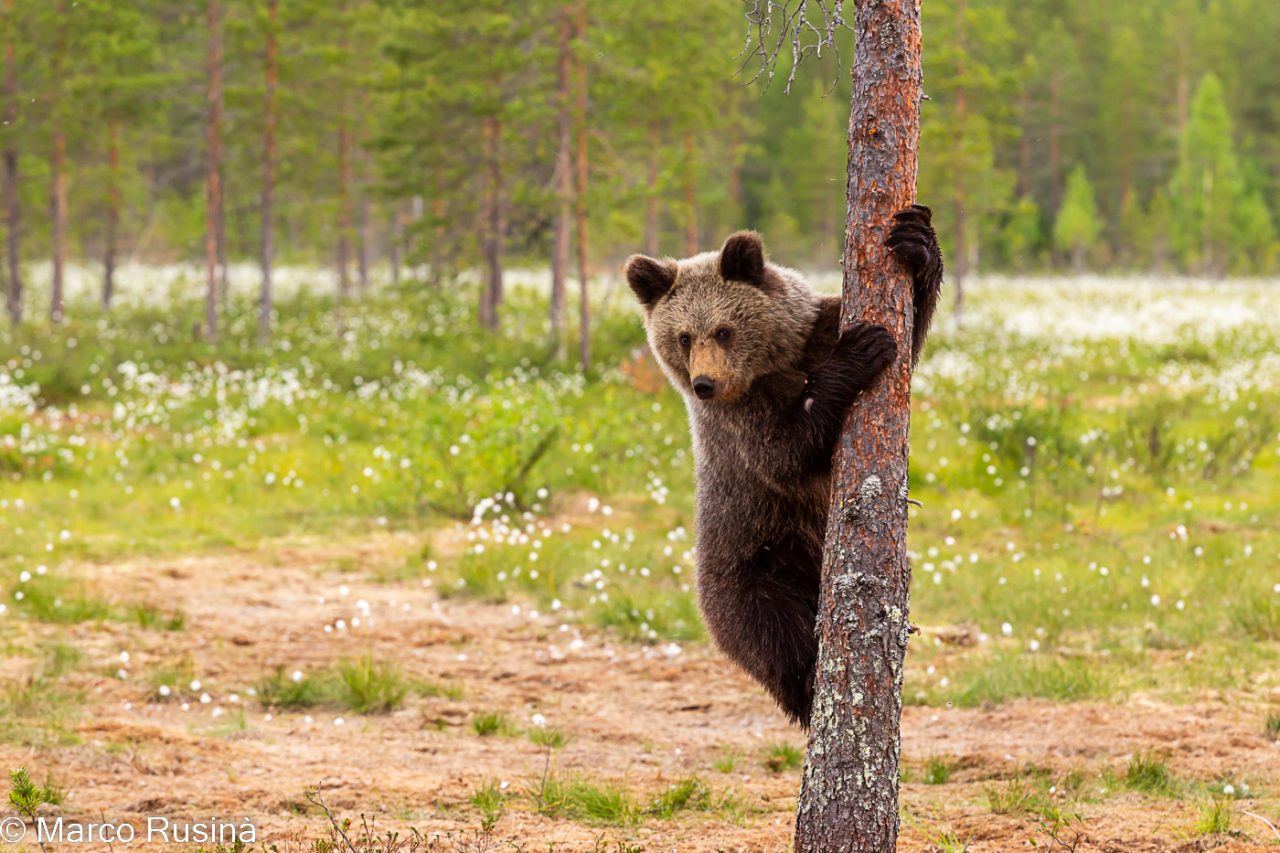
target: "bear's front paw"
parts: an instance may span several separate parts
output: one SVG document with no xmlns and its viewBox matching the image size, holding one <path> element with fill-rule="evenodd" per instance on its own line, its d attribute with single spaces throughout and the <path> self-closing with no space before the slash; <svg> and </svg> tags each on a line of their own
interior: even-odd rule
<svg viewBox="0 0 1280 853">
<path fill-rule="evenodd" d="M 893 361 L 897 353 L 897 344 L 892 333 L 884 326 L 860 322 L 842 331 L 832 357 L 846 366 L 857 368 L 859 373 L 873 380 Z"/>
<path fill-rule="evenodd" d="M 910 208 L 897 212 L 894 216 L 895 223 L 884 243 L 901 260 L 913 277 L 918 276 L 932 264 L 941 262 L 941 253 L 936 234 L 931 224 L 931 209 L 922 205 L 914 205 Z"/>
</svg>

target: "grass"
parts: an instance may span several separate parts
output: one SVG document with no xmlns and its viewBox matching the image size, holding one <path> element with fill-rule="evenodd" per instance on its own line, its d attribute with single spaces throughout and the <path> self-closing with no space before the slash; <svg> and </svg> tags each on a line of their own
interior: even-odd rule
<svg viewBox="0 0 1280 853">
<path fill-rule="evenodd" d="M 934 785 L 946 784 L 950 780 L 953 770 L 953 764 L 945 758 L 940 756 L 930 756 L 926 761 L 922 775 L 922 780 L 925 784 Z"/>
<path fill-rule="evenodd" d="M 1264 723 L 1264 732 L 1269 739 L 1280 741 L 1280 713 L 1274 712 L 1269 714 Z"/>
<path fill-rule="evenodd" d="M 482 820 L 491 827 L 495 824 L 501 815 L 506 802 L 506 796 L 499 782 L 489 780 L 473 791 L 469 799 L 470 803 L 482 813 Z"/>
<path fill-rule="evenodd" d="M 473 320 L 476 281 L 441 290 L 386 290 L 343 308 L 347 334 L 338 338 L 329 296 L 282 296 L 273 343 L 256 344 L 251 296 L 233 296 L 218 344 L 191 339 L 202 306 L 184 295 L 123 306 L 106 318 L 89 305 L 72 305 L 61 327 L 36 317 L 16 331 L 0 328 L 0 566 L 0 599 L 12 616 L 64 627 L 112 620 L 154 632 L 190 630 L 185 614 L 155 602 L 127 603 L 85 578 L 79 565 L 114 559 L 266 548 L 281 537 L 417 533 L 460 519 L 476 537 L 454 551 L 419 544 L 391 560 L 338 559 L 324 569 L 555 613 L 564 623 L 603 626 L 622 641 L 678 647 L 706 640 L 694 589 L 694 480 L 685 403 L 662 382 L 649 388 L 628 366 L 645 339 L 638 315 L 624 298 L 593 314 L 595 368 L 585 376 L 547 346 L 542 281 L 511 286 L 498 339 L 477 333 Z M 906 702 L 983 708 L 1027 697 L 1060 702 L 1121 699 L 1134 693 L 1179 702 L 1280 668 L 1280 602 L 1272 565 L 1280 547 L 1280 385 L 1275 376 L 1277 291 L 1268 284 L 1066 280 L 1052 283 L 973 283 L 965 328 L 937 327 L 914 380 L 911 490 L 926 506 L 911 508 L 912 618 L 923 626 L 966 625 L 987 640 L 962 649 L 914 641 L 905 676 Z M 419 697 L 457 698 L 455 685 L 432 685 L 357 659 L 293 681 L 291 669 L 262 679 L 262 703 L 281 709 L 326 707 L 376 714 Z M 1151 317 L 1134 308 L 1135 292 L 1163 307 Z M 1200 317 L 1258 317 L 1218 328 Z M 1102 328 L 1081 317 L 1131 318 Z"/>
<path fill-rule="evenodd" d="M 1167 796 L 1174 796 L 1180 787 L 1163 759 L 1154 753 L 1137 753 L 1130 758 L 1123 781 L 1126 787 L 1146 793 Z"/>
<path fill-rule="evenodd" d="M 387 713 L 400 707 L 411 687 L 396 665 L 376 662 L 368 655 L 358 659 L 339 662 L 336 670 L 341 686 L 342 701 L 346 708 L 362 714 L 378 714 Z"/>
<path fill-rule="evenodd" d="M 257 691 L 260 702 L 266 707 L 287 710 L 327 707 L 343 709 L 362 714 L 384 714 L 399 708 L 415 686 L 395 664 L 376 661 L 369 654 L 359 658 L 342 660 L 326 670 L 305 674 L 299 671 L 289 672 L 283 666 L 258 682 Z M 437 688 L 429 685 L 427 693 Z"/>
<path fill-rule="evenodd" d="M 767 747 L 763 763 L 770 772 L 777 773 L 798 769 L 803 766 L 804 754 L 802 749 L 786 742 L 778 742 Z"/>
<path fill-rule="evenodd" d="M 624 826 L 636 823 L 641 815 L 641 811 L 627 788 L 619 783 L 609 781 L 597 782 L 582 776 L 575 776 L 565 780 L 553 775 L 546 780 L 537 799 L 537 810 L 548 817 L 568 819 L 603 825 Z"/>
<path fill-rule="evenodd" d="M 721 752 L 720 756 L 716 759 L 712 766 L 718 772 L 728 774 L 734 772 L 741 757 L 737 750 L 730 747 L 725 747 Z"/>
<path fill-rule="evenodd" d="M 1202 835 L 1224 835 L 1231 832 L 1235 823 L 1236 813 L 1235 807 L 1229 800 L 1216 797 L 1211 797 L 1200 802 L 1197 807 L 1198 815 L 1193 827 L 1194 833 Z"/>
<path fill-rule="evenodd" d="M 145 603 L 132 605 L 128 610 L 129 619 L 143 629 L 162 631 L 182 631 L 185 626 L 185 614 L 178 610 L 164 610 L 154 604 Z"/>
<path fill-rule="evenodd" d="M 498 735 L 516 735 L 516 729 L 504 712 L 487 712 L 471 717 L 471 728 L 479 737 L 488 737 Z"/>
</svg>

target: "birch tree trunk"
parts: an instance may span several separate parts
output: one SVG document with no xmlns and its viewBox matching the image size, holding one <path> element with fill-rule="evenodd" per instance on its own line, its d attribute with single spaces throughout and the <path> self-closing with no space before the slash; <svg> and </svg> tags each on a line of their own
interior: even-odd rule
<svg viewBox="0 0 1280 853">
<path fill-rule="evenodd" d="M 798 808 L 795 850 L 799 853 L 895 850 L 898 831 L 899 733 L 903 663 L 909 630 L 908 597 L 910 571 L 906 556 L 908 446 L 913 311 L 910 281 L 883 243 L 894 212 L 914 201 L 921 94 L 920 0 L 858 2 L 855 19 L 856 44 L 850 121 L 842 324 L 860 320 L 886 325 L 900 342 L 898 359 L 852 409 L 836 451 L 818 618 L 820 644 L 811 729 Z"/>
</svg>

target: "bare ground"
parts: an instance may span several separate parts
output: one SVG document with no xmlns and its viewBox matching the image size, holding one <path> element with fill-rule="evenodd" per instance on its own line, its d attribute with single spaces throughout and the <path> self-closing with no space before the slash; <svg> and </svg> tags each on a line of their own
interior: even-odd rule
<svg viewBox="0 0 1280 853">
<path fill-rule="evenodd" d="M 187 616 L 183 631 L 157 632 L 112 622 L 62 628 L 24 622 L 32 642 L 68 638 L 85 652 L 84 672 L 71 677 L 87 696 L 71 744 L 0 745 L 4 768 L 24 764 L 68 787 L 63 813 L 78 819 L 143 820 L 148 814 L 191 819 L 251 817 L 262 838 L 299 841 L 322 834 L 325 822 L 303 799 L 303 790 L 322 782 L 326 801 L 340 815 L 376 815 L 378 824 L 452 835 L 460 849 L 476 849 L 480 814 L 468 799 L 487 780 L 506 782 L 512 798 L 492 833 L 493 849 L 592 850 L 622 841 L 644 851 L 788 850 L 800 771 L 768 772 L 761 759 L 772 744 L 804 744 L 755 686 L 707 647 L 630 646 L 601 631 L 562 625 L 560 614 L 531 614 L 527 609 L 442 598 L 415 580 L 379 584 L 364 568 L 396 561 L 417 546 L 408 537 L 390 535 L 338 546 L 303 542 L 253 553 L 82 566 L 83 574 L 109 595 L 181 609 Z M 1261 792 L 1280 782 L 1280 751 L 1262 734 L 1263 707 L 1234 707 L 1224 700 L 1174 706 L 1136 698 L 1122 705 L 1021 702 L 983 710 L 907 707 L 903 721 L 903 763 L 917 769 L 929 756 L 946 756 L 957 768 L 947 785 L 905 784 L 902 850 L 933 850 L 947 831 L 976 851 L 1056 847 L 1036 815 L 992 815 L 985 790 L 1031 763 L 1054 772 L 1123 770 L 1133 752 L 1159 749 L 1179 778 L 1243 778 Z M 672 821 L 648 817 L 629 827 L 594 825 L 538 815 L 526 793 L 543 776 L 546 754 L 524 736 L 479 737 L 469 724 L 474 715 L 496 711 L 526 731 L 535 713 L 571 737 L 553 760 L 553 772 L 625 783 L 641 804 L 677 780 L 696 774 L 718 795 L 732 793 L 737 809 L 681 813 Z M 1276 799 L 1241 802 L 1234 836 L 1194 836 L 1195 801 L 1112 792 L 1081 807 L 1081 821 L 1059 837 L 1081 850 L 1274 850 L 1279 839 L 1251 811 L 1277 822 Z M 310 672 L 366 652 L 398 663 L 414 678 L 461 686 L 461 698 L 415 696 L 391 715 L 364 716 L 327 710 L 267 714 L 248 690 L 278 666 Z M 162 701 L 156 698 L 150 674 L 188 659 L 201 686 Z M 731 772 L 722 772 L 727 754 L 739 756 Z"/>
</svg>

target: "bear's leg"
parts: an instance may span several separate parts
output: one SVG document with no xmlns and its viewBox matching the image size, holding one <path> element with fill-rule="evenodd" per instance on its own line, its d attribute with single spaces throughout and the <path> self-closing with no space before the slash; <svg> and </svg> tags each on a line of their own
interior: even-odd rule
<svg viewBox="0 0 1280 853">
<path fill-rule="evenodd" d="M 750 560 L 707 577 L 702 585 L 703 609 L 709 627 L 720 649 L 766 689 L 790 719 L 807 729 L 809 725 L 817 651 L 815 631 L 819 565 L 813 556 L 786 544 L 763 548 Z"/>
<path fill-rule="evenodd" d="M 910 208 L 896 213 L 894 217 L 895 222 L 885 243 L 904 264 L 913 277 L 913 295 L 914 317 L 912 356 L 913 364 L 918 362 L 938 300 L 943 278 L 943 260 L 936 234 L 931 224 L 931 209 L 921 205 L 914 205 Z"/>
<path fill-rule="evenodd" d="M 783 413 L 776 447 L 788 446 L 792 448 L 789 470 L 777 472 L 801 474 L 829 469 L 833 452 L 847 411 L 857 396 L 872 385 L 896 356 L 896 344 L 891 333 L 882 326 L 858 323 L 843 331 L 828 361 L 810 376 L 801 398 Z"/>
</svg>

